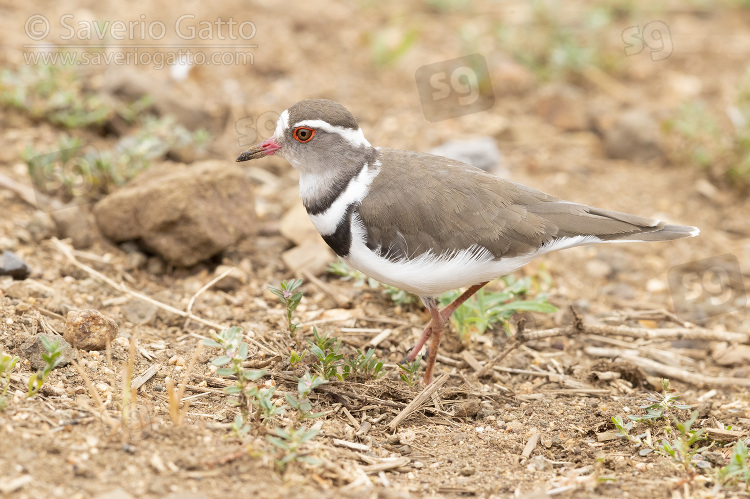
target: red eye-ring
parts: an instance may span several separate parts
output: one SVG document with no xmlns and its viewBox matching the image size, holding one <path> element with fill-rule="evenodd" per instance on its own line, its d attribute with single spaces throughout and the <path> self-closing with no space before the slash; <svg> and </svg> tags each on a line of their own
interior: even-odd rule
<svg viewBox="0 0 750 499">
<path fill-rule="evenodd" d="M 315 130 L 313 128 L 303 127 L 297 127 L 293 133 L 293 137 L 298 141 L 302 143 L 309 142 L 313 138 L 315 134 Z"/>
</svg>

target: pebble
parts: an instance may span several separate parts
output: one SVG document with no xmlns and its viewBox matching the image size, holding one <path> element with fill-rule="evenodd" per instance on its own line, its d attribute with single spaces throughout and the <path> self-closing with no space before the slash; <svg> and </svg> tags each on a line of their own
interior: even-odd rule
<svg viewBox="0 0 750 499">
<path fill-rule="evenodd" d="M 228 271 L 230 272 L 213 286 L 218 290 L 227 291 L 234 291 L 247 284 L 248 279 L 246 273 L 242 270 L 240 268 L 226 265 L 220 265 L 215 269 L 214 278 Z"/>
<path fill-rule="evenodd" d="M 47 213 L 43 211 L 36 211 L 32 216 L 27 228 L 32 238 L 35 242 L 39 242 L 43 240 L 48 239 L 56 234 L 56 226 L 51 216 Z"/>
<path fill-rule="evenodd" d="M 479 137 L 470 139 L 448 141 L 428 151 L 432 154 L 461 161 L 485 171 L 491 171 L 498 167 L 503 162 L 504 158 L 501 152 L 498 148 L 494 139 L 490 137 Z"/>
<path fill-rule="evenodd" d="M 662 156 L 662 151 L 659 141 L 660 133 L 659 124 L 647 111 L 640 109 L 632 109 L 622 114 L 610 129 L 605 132 L 604 142 L 607 156 L 614 159 L 624 159 L 634 161 L 644 161 Z"/>
<path fill-rule="evenodd" d="M 0 275 L 6 275 L 10 276 L 15 280 L 22 280 L 27 278 L 30 273 L 30 268 L 20 257 L 9 251 L 4 251 L 0 260 Z"/>
<path fill-rule="evenodd" d="M 158 307 L 152 303 L 135 298 L 133 298 L 123 305 L 122 310 L 127 321 L 137 325 L 142 325 L 148 323 L 155 317 L 158 310 Z"/>
<path fill-rule="evenodd" d="M 85 310 L 72 311 L 68 313 L 66 323 L 65 339 L 75 348 L 86 350 L 105 350 L 107 342 L 111 342 L 117 337 L 118 329 L 116 322 L 100 313 L 99 311 L 91 309 L 83 309 Z"/>
<path fill-rule="evenodd" d="M 46 366 L 46 362 L 42 358 L 42 354 L 46 354 L 46 350 L 42 347 L 41 337 L 43 336 L 52 341 L 59 341 L 62 351 L 59 362 L 57 367 L 61 367 L 69 364 L 75 357 L 75 353 L 68 342 L 64 337 L 57 335 L 51 335 L 40 333 L 22 347 L 24 355 L 29 361 L 33 369 L 42 369 Z"/>
<path fill-rule="evenodd" d="M 460 474 L 463 476 L 470 476 L 474 475 L 476 471 L 474 467 L 469 466 L 465 466 L 460 470 Z"/>
</svg>

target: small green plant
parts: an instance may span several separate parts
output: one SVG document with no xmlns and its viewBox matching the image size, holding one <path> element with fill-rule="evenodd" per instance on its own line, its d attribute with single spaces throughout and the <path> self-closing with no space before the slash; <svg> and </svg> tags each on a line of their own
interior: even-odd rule
<svg viewBox="0 0 750 499">
<path fill-rule="evenodd" d="M 257 416 L 264 424 L 268 424 L 275 417 L 284 413 L 286 408 L 275 405 L 271 399 L 275 391 L 275 387 L 271 387 L 261 391 L 256 385 L 247 391 L 247 397 L 254 399 L 257 404 Z"/>
<path fill-rule="evenodd" d="M 307 429 L 303 426 L 296 430 L 277 428 L 274 429 L 275 436 L 270 435 L 266 437 L 271 444 L 283 451 L 283 457 L 274 461 L 280 473 L 284 473 L 291 462 L 303 462 L 315 465 L 321 462 L 302 452 L 301 449 L 303 445 L 311 440 L 318 434 L 319 430 L 315 428 Z"/>
<path fill-rule="evenodd" d="M 734 445 L 732 449 L 732 453 L 727 464 L 718 470 L 717 475 L 717 481 L 723 485 L 731 485 L 736 486 L 744 482 L 745 490 L 750 492 L 750 456 L 748 452 L 748 444 L 750 444 L 750 440 L 746 441 L 739 439 Z"/>
<path fill-rule="evenodd" d="M 240 408 L 243 421 L 247 421 L 249 416 L 252 412 L 252 401 L 259 393 L 253 382 L 268 374 L 266 370 L 246 370 L 242 366 L 248 355 L 248 344 L 242 341 L 243 333 L 241 328 L 235 326 L 223 330 L 215 336 L 215 340 L 203 340 L 206 345 L 222 349 L 224 354 L 212 360 L 212 364 L 220 368 L 216 371 L 219 376 L 236 376 L 235 384 L 224 388 L 228 394 L 237 395 L 238 399 L 231 402 Z M 230 367 L 220 367 L 228 364 Z"/>
<path fill-rule="evenodd" d="M 17 356 L 12 356 L 3 352 L 0 352 L 0 412 L 4 411 L 7 407 L 8 403 L 6 396 L 10 383 L 10 373 L 16 364 L 20 360 Z"/>
<path fill-rule="evenodd" d="M 381 371 L 383 366 L 383 362 L 378 360 L 375 354 L 375 349 L 369 348 L 366 353 L 362 353 L 358 348 L 356 351 L 358 356 L 346 359 L 344 369 L 345 377 L 353 376 L 355 378 L 360 377 L 365 378 L 378 379 L 381 375 Z"/>
<path fill-rule="evenodd" d="M 288 404 L 299 413 L 300 419 L 310 419 L 322 416 L 324 412 L 312 413 L 312 406 L 309 397 L 310 393 L 316 388 L 329 382 L 318 375 L 311 375 L 308 371 L 303 377 L 298 379 L 298 396 L 296 397 L 288 393 L 285 396 Z"/>
<path fill-rule="evenodd" d="M 737 97 L 728 110 L 729 125 L 726 125 L 725 109 L 711 109 L 706 102 L 687 102 L 679 108 L 673 117 L 664 123 L 668 154 L 671 161 L 676 164 L 691 164 L 705 171 L 713 177 L 741 190 L 750 189 L 750 69 L 748 69 L 737 84 Z"/>
<path fill-rule="evenodd" d="M 268 285 L 271 292 L 278 296 L 282 304 L 286 309 L 286 318 L 288 327 L 288 331 L 290 335 L 299 346 L 299 341 L 296 332 L 300 328 L 299 323 L 293 322 L 293 313 L 299 305 L 303 295 L 301 291 L 296 291 L 303 283 L 303 279 L 293 279 L 290 281 L 282 281 L 279 288 Z"/>
<path fill-rule="evenodd" d="M 319 334 L 316 328 L 313 328 L 313 339 L 308 339 L 310 346 L 310 351 L 318 361 L 315 367 L 324 379 L 327 380 L 334 377 L 340 379 L 345 379 L 345 375 L 340 374 L 338 370 L 343 364 L 342 360 L 344 355 L 339 352 L 341 341 L 334 337 L 328 337 L 327 333 Z"/>
<path fill-rule="evenodd" d="M 489 291 L 482 288 L 472 297 L 456 309 L 451 319 L 462 341 L 468 341 L 472 333 L 482 334 L 496 323 L 507 325 L 508 321 L 516 312 L 523 311 L 546 313 L 553 313 L 557 311 L 556 307 L 548 302 L 546 294 L 539 294 L 531 299 L 523 299 L 535 288 L 531 277 L 516 280 L 513 276 L 506 276 L 502 278 L 507 287 L 501 291 Z M 459 296 L 460 292 L 454 291 L 442 295 L 439 300 L 442 306 L 446 306 Z"/>
<path fill-rule="evenodd" d="M 61 360 L 62 351 L 62 347 L 58 339 L 53 341 L 44 335 L 40 335 L 39 338 L 46 353 L 42 353 L 42 358 L 45 362 L 45 367 L 30 378 L 28 385 L 27 398 L 36 395 L 41 389 L 44 383 L 53 369 L 58 365 Z"/>
<path fill-rule="evenodd" d="M 702 439 L 704 430 L 694 430 L 691 428 L 697 419 L 698 415 L 698 411 L 693 411 L 691 417 L 683 423 L 673 417 L 673 420 L 678 433 L 675 438 L 670 441 L 667 439 L 662 439 L 657 442 L 655 446 L 655 451 L 660 454 L 669 457 L 676 463 L 682 466 L 685 472 L 689 474 L 694 474 L 693 466 L 700 468 L 710 467 L 709 462 L 702 460 L 694 460 L 695 456 L 709 449 L 711 445 L 698 448 L 693 447 L 695 443 Z M 674 431 L 670 428 L 665 429 L 669 435 Z"/>
<path fill-rule="evenodd" d="M 651 395 L 647 399 L 652 403 L 647 405 L 641 406 L 642 409 L 647 409 L 647 415 L 627 415 L 633 421 L 648 421 L 666 417 L 667 413 L 675 409 L 686 410 L 691 409 L 691 406 L 677 403 L 680 396 L 673 393 L 676 391 L 670 387 L 670 383 L 668 379 L 661 379 L 663 393 Z"/>
<path fill-rule="evenodd" d="M 233 433 L 236 437 L 241 439 L 245 437 L 249 433 L 250 429 L 250 425 L 245 423 L 242 414 L 238 413 L 231 424 L 231 429 Z"/>
<path fill-rule="evenodd" d="M 153 161 L 165 157 L 170 151 L 188 146 L 203 147 L 207 139 L 204 131 L 191 132 L 176 123 L 172 117 L 155 118 L 146 116 L 135 134 L 120 138 L 112 149 L 100 150 L 85 146 L 80 139 L 72 138 L 64 134 L 60 137 L 54 150 L 46 152 L 39 151 L 28 145 L 22 153 L 22 157 L 26 163 L 34 186 L 45 195 L 61 198 L 65 201 L 75 198 L 97 199 L 111 191 L 114 186 L 122 185 L 149 167 Z"/>
<path fill-rule="evenodd" d="M 290 356 L 290 360 L 289 362 L 291 366 L 294 366 L 299 363 L 302 362 L 307 354 L 307 350 L 306 349 L 299 353 L 299 355 L 296 351 L 292 350 Z"/>
<path fill-rule="evenodd" d="M 412 362 L 399 364 L 398 367 L 400 369 L 399 376 L 401 380 L 407 383 L 410 388 L 417 382 L 420 369 L 421 362 L 419 356 Z"/>
</svg>

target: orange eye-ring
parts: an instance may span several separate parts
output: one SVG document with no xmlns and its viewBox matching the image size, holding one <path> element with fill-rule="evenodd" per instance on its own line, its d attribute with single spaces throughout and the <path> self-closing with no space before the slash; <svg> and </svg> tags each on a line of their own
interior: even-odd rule
<svg viewBox="0 0 750 499">
<path fill-rule="evenodd" d="M 311 128 L 305 127 L 297 127 L 293 133 L 293 137 L 298 141 L 302 143 L 309 142 L 313 138 L 315 134 L 315 130 Z"/>
</svg>

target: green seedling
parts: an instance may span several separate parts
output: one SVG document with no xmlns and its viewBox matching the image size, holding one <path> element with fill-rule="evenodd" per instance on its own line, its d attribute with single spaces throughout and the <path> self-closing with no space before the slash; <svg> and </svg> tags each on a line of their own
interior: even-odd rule
<svg viewBox="0 0 750 499">
<path fill-rule="evenodd" d="M 20 359 L 17 357 L 0 351 L 0 412 L 4 411 L 7 407 L 8 403 L 6 396 L 10 383 L 10 373 L 16 364 Z"/>
<path fill-rule="evenodd" d="M 275 436 L 270 435 L 266 437 L 271 444 L 283 451 L 283 457 L 275 461 L 278 470 L 283 474 L 291 462 L 304 462 L 310 464 L 319 464 L 321 462 L 309 456 L 301 451 L 301 447 L 316 436 L 320 430 L 315 428 L 307 429 L 303 426 L 296 430 L 276 428 L 274 430 Z"/>
<path fill-rule="evenodd" d="M 675 390 L 670 387 L 670 383 L 668 379 L 662 379 L 662 383 L 663 393 L 651 395 L 646 399 L 653 403 L 646 405 L 640 407 L 647 410 L 647 415 L 627 415 L 633 421 L 650 421 L 661 418 L 666 417 L 669 411 L 676 409 L 685 410 L 691 409 L 691 406 L 683 404 L 677 402 L 681 395 L 674 395 Z"/>
<path fill-rule="evenodd" d="M 255 392 L 250 392 L 253 388 L 257 389 L 253 382 L 268 374 L 266 370 L 246 370 L 242 366 L 248 355 L 248 344 L 242 341 L 244 333 L 240 327 L 233 327 L 223 330 L 215 336 L 214 340 L 204 340 L 205 345 L 222 349 L 224 354 L 212 360 L 212 364 L 220 368 L 216 371 L 219 376 L 236 376 L 235 384 L 224 388 L 229 395 L 235 395 L 239 398 L 231 403 L 239 406 L 244 422 L 252 412 L 252 401 L 255 396 Z M 226 365 L 230 367 L 220 367 Z"/>
<path fill-rule="evenodd" d="M 462 341 L 468 341 L 472 333 L 481 334 L 496 324 L 507 325 L 508 321 L 516 312 L 525 311 L 531 312 L 550 313 L 556 312 L 557 308 L 548 302 L 546 294 L 540 294 L 531 299 L 523 299 L 533 290 L 533 283 L 531 277 L 517 280 L 510 276 L 506 276 L 502 278 L 507 287 L 501 291 L 489 291 L 484 288 L 480 289 L 476 294 L 456 309 L 451 319 Z M 460 292 L 454 291 L 442 295 L 439 300 L 442 306 L 446 306 L 459 296 Z"/>
<path fill-rule="evenodd" d="M 345 377 L 350 377 L 348 376 L 377 379 L 381 376 L 381 371 L 383 366 L 383 362 L 378 360 L 375 354 L 375 349 L 369 348 L 366 353 L 362 353 L 358 348 L 356 351 L 358 356 L 347 359 L 344 368 Z"/>
<path fill-rule="evenodd" d="M 310 351 L 318 361 L 315 367 L 323 378 L 327 380 L 332 378 L 345 379 L 345 376 L 339 373 L 338 369 L 343 364 L 342 360 L 344 356 L 338 352 L 341 345 L 341 341 L 333 337 L 328 337 L 326 333 L 319 335 L 315 327 L 313 330 L 314 339 L 308 339 Z"/>
<path fill-rule="evenodd" d="M 255 400 L 257 407 L 257 416 L 264 424 L 268 424 L 275 417 L 284 413 L 285 412 L 285 408 L 275 405 L 271 399 L 275 391 L 275 387 L 271 387 L 261 391 L 256 385 L 247 391 L 247 396 Z"/>
<path fill-rule="evenodd" d="M 59 340 L 51 341 L 46 335 L 41 335 L 39 338 L 46 353 L 42 353 L 42 358 L 45 362 L 45 367 L 30 378 L 28 385 L 27 398 L 34 396 L 40 391 L 44 383 L 53 369 L 58 365 L 61 360 L 62 351 L 62 347 Z"/>
<path fill-rule="evenodd" d="M 308 352 L 305 348 L 299 355 L 296 351 L 293 350 L 290 355 L 290 359 L 289 362 L 291 366 L 294 366 L 299 363 L 303 361 Z"/>
<path fill-rule="evenodd" d="M 750 440 L 744 441 L 740 438 L 734 445 L 732 449 L 732 453 L 726 466 L 719 469 L 717 473 L 717 481 L 723 485 L 731 485 L 735 486 L 743 484 L 746 491 L 750 491 L 750 456 L 748 452 L 748 444 L 750 444 Z"/>
<path fill-rule="evenodd" d="M 288 393 L 285 396 L 288 404 L 299 413 L 300 419 L 310 419 L 322 416 L 324 412 L 312 413 L 312 406 L 309 397 L 310 393 L 316 388 L 329 382 L 318 375 L 311 375 L 308 371 L 303 377 L 298 379 L 298 396 L 296 397 Z"/>
<path fill-rule="evenodd" d="M 231 429 L 233 433 L 236 437 L 241 439 L 245 437 L 249 433 L 250 429 L 250 425 L 245 423 L 242 414 L 237 414 L 231 424 Z"/>
<path fill-rule="evenodd" d="M 399 364 L 398 367 L 401 371 L 399 372 L 399 376 L 401 380 L 407 383 L 410 389 L 417 382 L 418 376 L 420 369 L 420 359 L 418 356 L 414 361 L 409 363 L 403 364 Z"/>
<path fill-rule="evenodd" d="M 698 411 L 693 411 L 691 417 L 683 423 L 673 417 L 673 420 L 678 433 L 675 438 L 670 441 L 666 439 L 659 440 L 655 445 L 655 451 L 660 454 L 669 457 L 676 463 L 682 466 L 685 472 L 689 474 L 694 474 L 693 466 L 700 468 L 706 468 L 711 466 L 707 461 L 693 459 L 699 454 L 709 449 L 713 444 L 695 449 L 694 444 L 703 438 L 704 429 L 695 430 L 691 429 L 698 416 Z M 667 428 L 668 434 L 673 432 L 672 428 Z"/>
<path fill-rule="evenodd" d="M 279 288 L 268 285 L 271 292 L 278 296 L 282 304 L 286 309 L 286 318 L 289 333 L 299 347 L 299 341 L 296 332 L 300 328 L 299 323 L 293 322 L 293 313 L 299 305 L 303 295 L 301 291 L 296 291 L 303 283 L 303 279 L 294 279 L 290 281 L 282 281 Z"/>
</svg>

